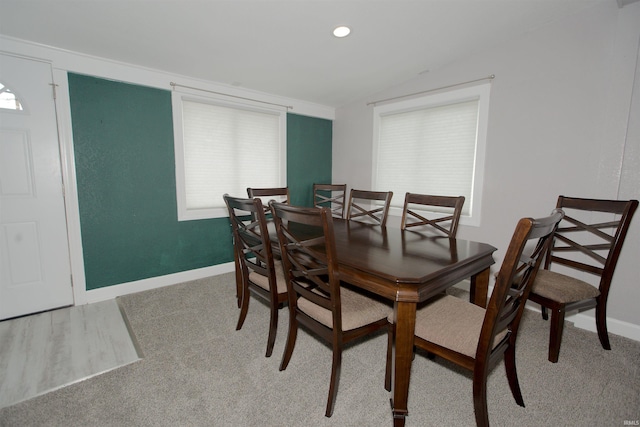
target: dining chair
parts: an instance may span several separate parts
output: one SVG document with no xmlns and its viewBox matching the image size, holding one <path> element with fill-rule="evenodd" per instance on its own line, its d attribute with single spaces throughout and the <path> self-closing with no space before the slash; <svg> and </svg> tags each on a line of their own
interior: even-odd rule
<svg viewBox="0 0 640 427">
<path fill-rule="evenodd" d="M 386 222 L 388 217 L 388 213 L 393 193 L 392 191 L 368 191 L 351 189 L 347 209 L 347 219 L 386 226 Z"/>
<path fill-rule="evenodd" d="M 550 216 L 538 219 L 523 218 L 518 222 L 496 279 L 489 303 L 486 309 L 459 298 L 447 295 L 439 296 L 416 312 L 414 345 L 433 355 L 440 357 L 472 372 L 473 382 L 473 400 L 476 424 L 483 427 L 489 425 L 487 402 L 487 377 L 490 370 L 503 358 L 511 392 L 518 405 L 524 406 L 516 369 L 516 340 L 519 326 L 526 300 L 544 255 L 551 241 L 552 234 L 564 213 L 557 208 Z M 391 390 L 391 366 L 395 327 L 390 316 L 391 326 L 389 330 L 385 379 L 385 389 Z M 532 251 L 524 251 L 528 241 L 538 239 Z"/>
<path fill-rule="evenodd" d="M 260 198 L 262 202 L 268 220 L 271 213 L 268 205 L 269 201 L 274 200 L 278 202 L 282 202 L 290 205 L 290 195 L 288 187 L 260 188 L 254 188 L 250 187 L 246 189 L 249 198 Z"/>
<path fill-rule="evenodd" d="M 548 360 L 554 363 L 558 361 L 563 332 L 565 313 L 595 308 L 597 333 L 602 347 L 607 350 L 611 349 L 608 335 L 606 319 L 607 301 L 616 265 L 632 218 L 638 206 L 638 200 L 615 200 L 589 199 L 559 196 L 556 206 L 564 210 L 566 214 L 562 223 L 555 232 L 553 242 L 545 259 L 544 268 L 539 272 L 529 296 L 530 300 L 541 305 L 543 319 L 548 320 L 548 309 L 551 313 Z M 599 282 L 597 287 L 578 277 L 594 274 Z M 553 264 L 563 266 L 562 273 L 549 270 Z"/>
<path fill-rule="evenodd" d="M 412 227 L 430 227 L 452 238 L 456 237 L 459 220 L 465 200 L 465 196 L 446 196 L 428 195 L 406 192 L 401 223 L 401 229 L 406 229 Z M 424 211 L 428 209 L 428 213 Z"/>
<path fill-rule="evenodd" d="M 314 184 L 313 185 L 314 207 L 320 208 L 321 207 L 326 207 L 330 208 L 333 216 L 337 218 L 344 218 L 346 191 L 346 184 Z"/>
<path fill-rule="evenodd" d="M 309 208 L 295 207 L 280 203 L 270 202 L 279 242 L 289 294 L 289 330 L 280 370 L 285 370 L 291 359 L 294 349 L 299 325 L 303 325 L 326 342 L 332 347 L 332 368 L 325 417 L 331 417 L 337 395 L 343 348 L 345 344 L 388 327 L 387 318 L 392 310 L 391 306 L 344 286 L 339 279 L 337 255 L 332 216 L 330 208 Z"/>
<path fill-rule="evenodd" d="M 239 268 L 236 273 L 240 288 L 238 292 L 240 299 L 240 313 L 236 329 L 241 330 L 248 311 L 250 295 L 260 298 L 268 303 L 270 307 L 270 318 L 266 357 L 271 357 L 276 337 L 278 318 L 278 311 L 285 306 L 288 300 L 286 282 L 280 260 L 274 260 L 272 245 L 268 233 L 267 222 L 262 203 L 259 198 L 252 199 L 234 198 L 225 193 L 224 199 L 228 209 L 234 241 L 235 259 Z"/>
</svg>

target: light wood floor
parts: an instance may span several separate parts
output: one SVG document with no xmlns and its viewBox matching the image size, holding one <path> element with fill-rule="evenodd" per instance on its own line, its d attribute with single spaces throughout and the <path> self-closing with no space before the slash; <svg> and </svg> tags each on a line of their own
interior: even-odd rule
<svg viewBox="0 0 640 427">
<path fill-rule="evenodd" d="M 110 300 L 81 306 L 71 307 L 0 322 L 0 408 L 16 403 L 133 362 L 140 359 L 139 352 L 116 301 Z"/>
</svg>

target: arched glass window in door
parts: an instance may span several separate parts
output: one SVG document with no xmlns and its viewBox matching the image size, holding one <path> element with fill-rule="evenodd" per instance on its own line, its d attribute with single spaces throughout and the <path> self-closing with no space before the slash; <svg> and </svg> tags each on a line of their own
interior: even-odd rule
<svg viewBox="0 0 640 427">
<path fill-rule="evenodd" d="M 19 100 L 13 92 L 8 88 L 4 84 L 0 83 L 0 108 L 12 110 L 22 111 L 23 107 Z"/>
</svg>

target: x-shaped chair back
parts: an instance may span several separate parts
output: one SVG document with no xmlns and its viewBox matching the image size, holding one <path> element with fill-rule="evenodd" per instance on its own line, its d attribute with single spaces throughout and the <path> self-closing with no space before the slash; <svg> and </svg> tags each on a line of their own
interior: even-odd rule
<svg viewBox="0 0 640 427">
<path fill-rule="evenodd" d="M 427 195 L 412 193 L 406 193 L 401 224 L 402 229 L 413 227 L 430 227 L 452 238 L 456 237 L 459 220 L 465 200 L 465 196 L 445 196 Z M 428 215 L 425 211 L 429 211 Z"/>
<path fill-rule="evenodd" d="M 283 203 L 290 204 L 290 195 L 288 187 L 264 188 L 252 188 L 247 188 L 247 193 L 249 198 L 259 198 L 261 201 L 267 219 L 270 219 L 271 213 L 269 206 L 269 202 L 272 200 Z"/>
<path fill-rule="evenodd" d="M 330 208 L 333 217 L 340 218 L 344 217 L 346 190 L 346 184 L 313 184 L 314 206 L 319 208 L 324 207 Z"/>
<path fill-rule="evenodd" d="M 392 191 L 385 192 L 379 191 L 366 191 L 351 189 L 348 206 L 347 219 L 386 226 L 387 217 L 393 193 Z"/>
</svg>

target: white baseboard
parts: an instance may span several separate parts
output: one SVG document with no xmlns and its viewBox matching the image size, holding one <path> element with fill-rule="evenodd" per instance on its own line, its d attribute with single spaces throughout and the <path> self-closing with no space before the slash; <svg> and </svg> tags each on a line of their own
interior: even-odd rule
<svg viewBox="0 0 640 427">
<path fill-rule="evenodd" d="M 609 333 L 625 337 L 640 342 L 640 326 L 627 322 L 607 317 L 607 328 Z M 595 318 L 583 313 L 578 313 L 568 317 L 565 319 L 573 322 L 576 327 L 594 332 L 597 332 Z"/>
<path fill-rule="evenodd" d="M 640 326 L 609 317 L 607 319 L 607 328 L 609 333 L 617 335 L 640 342 Z M 597 333 L 595 317 L 588 313 L 595 313 L 595 309 L 590 310 L 582 313 L 577 313 L 565 316 L 565 321 L 572 322 L 575 327 Z M 528 302 L 526 306 L 527 309 L 540 313 L 541 311 L 540 306 L 534 303 Z"/>
<path fill-rule="evenodd" d="M 86 292 L 86 299 L 87 303 L 92 303 L 112 299 L 120 296 L 167 286 L 189 281 L 222 274 L 235 271 L 234 263 L 230 262 L 213 266 L 156 277 L 90 290 Z"/>
<path fill-rule="evenodd" d="M 607 319 L 607 328 L 609 333 L 617 335 L 640 342 L 640 326 L 609 317 Z M 597 333 L 595 317 L 588 313 L 595 313 L 595 309 L 590 310 L 582 313 L 577 313 L 565 316 L 565 321 L 572 322 L 575 327 Z M 541 312 L 539 305 L 531 303 L 527 303 L 526 308 L 539 313 Z"/>
</svg>

